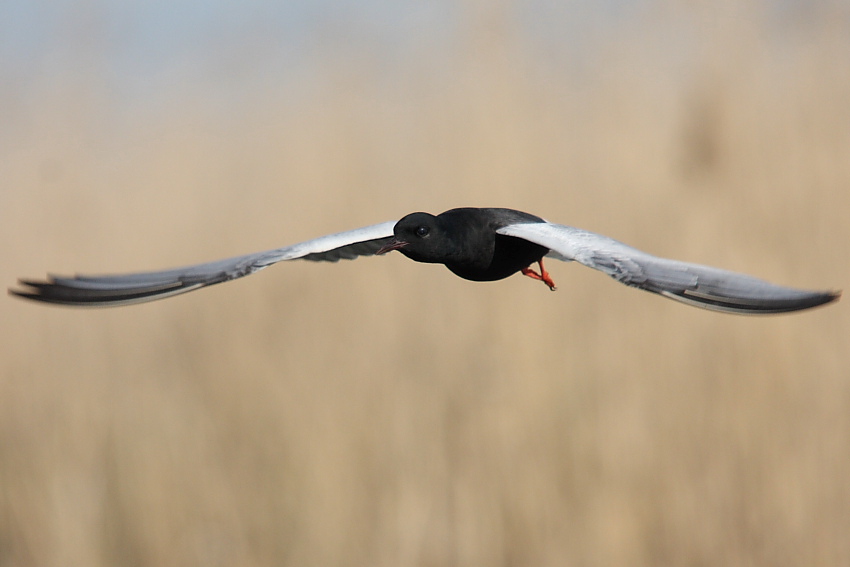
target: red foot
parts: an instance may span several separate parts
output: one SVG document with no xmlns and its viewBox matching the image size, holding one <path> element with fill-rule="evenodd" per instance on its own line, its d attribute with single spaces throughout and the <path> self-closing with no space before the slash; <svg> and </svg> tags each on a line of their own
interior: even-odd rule
<svg viewBox="0 0 850 567">
<path fill-rule="evenodd" d="M 545 269 L 543 265 L 543 261 L 541 258 L 538 262 L 541 274 L 534 271 L 530 266 L 521 270 L 522 274 L 536 280 L 542 281 L 549 287 L 551 291 L 555 291 L 557 289 L 553 280 L 549 274 Z"/>
</svg>

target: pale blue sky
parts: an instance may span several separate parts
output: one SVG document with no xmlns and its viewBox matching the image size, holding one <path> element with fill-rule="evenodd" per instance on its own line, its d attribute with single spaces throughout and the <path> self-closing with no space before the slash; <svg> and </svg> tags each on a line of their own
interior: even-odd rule
<svg viewBox="0 0 850 567">
<path fill-rule="evenodd" d="M 301 82 L 321 58 L 354 54 L 392 73 L 405 67 L 411 54 L 438 62 L 451 60 L 454 43 L 474 26 L 489 25 L 484 13 L 497 3 L 438 0 L 244 0 L 239 2 L 219 0 L 0 0 L 0 83 L 5 91 L 0 96 L 19 98 L 69 78 L 81 78 L 109 93 L 112 100 L 137 104 L 152 101 L 169 89 L 208 87 L 214 92 L 262 87 L 264 81 Z M 711 27 L 711 22 L 695 21 L 693 14 L 710 15 L 713 7 L 682 8 L 670 3 L 647 0 L 531 0 L 498 4 L 522 47 L 525 58 L 550 67 L 550 72 L 568 76 L 594 65 L 594 56 L 605 49 L 606 42 L 620 41 L 630 26 L 650 27 L 642 39 L 659 37 L 660 55 L 687 60 L 702 31 Z M 761 2 L 774 25 L 777 42 L 786 41 L 786 27 L 800 25 L 829 4 L 847 16 L 850 0 L 776 1 Z M 717 4 L 721 12 L 736 4 Z"/>
<path fill-rule="evenodd" d="M 250 0 L 241 2 L 200 0 L 102 1 L 0 1 L 0 76 L 5 84 L 23 86 L 44 76 L 91 65 L 116 89 L 149 87 L 176 70 L 197 73 L 199 77 L 223 69 L 236 75 L 248 72 L 248 67 L 284 75 L 321 49 L 350 49 L 390 59 L 411 49 L 445 45 L 464 23 L 474 18 L 462 3 L 439 0 L 394 1 L 388 0 L 298 0 L 290 1 Z M 537 0 L 519 3 L 506 9 L 507 17 L 526 38 L 539 43 L 540 52 L 549 56 L 568 56 L 568 50 L 616 26 L 649 3 L 637 2 L 579 0 L 563 2 Z"/>
</svg>

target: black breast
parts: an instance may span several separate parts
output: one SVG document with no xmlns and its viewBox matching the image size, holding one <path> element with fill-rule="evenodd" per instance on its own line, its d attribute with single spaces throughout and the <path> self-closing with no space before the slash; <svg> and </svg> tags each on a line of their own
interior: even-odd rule
<svg viewBox="0 0 850 567">
<path fill-rule="evenodd" d="M 496 230 L 511 224 L 534 222 L 544 222 L 543 219 L 527 213 L 510 209 L 484 208 L 480 209 L 455 209 L 439 215 L 453 229 L 452 240 L 461 243 L 462 254 L 454 261 L 446 262 L 446 266 L 459 277 L 474 281 L 491 281 L 503 279 L 536 262 L 549 252 L 547 248 L 520 238 L 496 234 Z"/>
</svg>

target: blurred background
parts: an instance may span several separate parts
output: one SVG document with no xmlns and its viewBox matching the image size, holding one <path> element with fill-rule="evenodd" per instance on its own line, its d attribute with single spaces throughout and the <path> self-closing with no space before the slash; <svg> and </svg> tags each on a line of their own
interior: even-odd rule
<svg viewBox="0 0 850 567">
<path fill-rule="evenodd" d="M 222 565 L 369 566 L 850 565 L 850 319 L 846 302 L 791 316 L 752 318 L 705 312 L 625 287 L 585 267 L 549 262 L 558 293 L 523 277 L 480 285 L 396 254 L 337 264 L 288 263 L 242 280 L 161 302 L 112 310 L 77 310 L 32 304 L 9 297 L 0 301 L 0 566 Z M 195 263 L 279 246 L 424 210 L 435 213 L 458 206 L 508 206 L 609 235 L 652 253 L 737 270 L 798 288 L 847 288 L 850 280 L 850 3 L 837 1 L 603 2 L 482 2 L 344 0 L 127 2 L 123 1 L 0 2 L 0 232 L 3 284 L 51 273 L 139 271 Z"/>
</svg>

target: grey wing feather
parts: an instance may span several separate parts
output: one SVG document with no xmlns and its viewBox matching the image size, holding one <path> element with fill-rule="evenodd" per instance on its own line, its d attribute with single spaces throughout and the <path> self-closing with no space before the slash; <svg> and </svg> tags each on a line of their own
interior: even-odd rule
<svg viewBox="0 0 850 567">
<path fill-rule="evenodd" d="M 833 301 L 840 297 L 840 292 L 802 290 L 776 285 L 747 275 L 702 265 L 660 258 L 641 251 L 608 237 L 572 227 L 545 222 L 512 225 L 499 229 L 498 233 L 525 239 L 551 249 L 548 256 L 565 261 L 575 261 L 603 272 L 624 284 L 653 292 L 690 305 L 723 312 L 750 314 L 764 314 L 790 312 L 813 307 Z"/>
<path fill-rule="evenodd" d="M 246 276 L 278 262 L 299 259 L 336 262 L 342 259 L 353 259 L 359 256 L 372 255 L 393 236 L 393 221 L 349 231 L 325 236 L 286 247 L 190 266 L 160 271 L 115 275 L 94 276 L 78 275 L 73 277 L 49 276 L 46 281 L 21 280 L 20 284 L 26 288 L 22 290 L 10 289 L 10 293 L 28 299 L 50 303 L 79 306 L 116 306 L 150 301 L 188 292 L 196 289 Z"/>
</svg>

